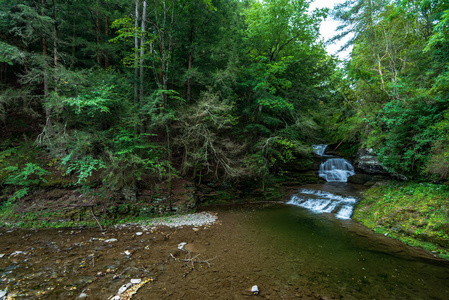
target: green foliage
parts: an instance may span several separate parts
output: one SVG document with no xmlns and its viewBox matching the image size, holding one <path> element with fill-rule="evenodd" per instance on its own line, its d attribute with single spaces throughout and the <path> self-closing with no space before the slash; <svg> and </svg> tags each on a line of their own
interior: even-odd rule
<svg viewBox="0 0 449 300">
<path fill-rule="evenodd" d="M 449 187 L 446 185 L 441 185 L 426 183 L 395 183 L 384 186 L 373 187 L 364 193 L 364 197 L 355 210 L 353 218 L 358 221 L 380 233 L 384 233 L 388 232 L 389 236 L 397 238 L 411 245 L 423 247 L 428 250 L 435 251 L 447 256 L 449 252 L 449 204 L 447 200 L 449 197 Z"/>
<path fill-rule="evenodd" d="M 110 113 L 110 106 L 114 104 L 116 97 L 114 97 L 113 89 L 116 87 L 113 85 L 108 86 L 103 83 L 102 85 L 92 87 L 88 90 L 81 91 L 76 98 L 67 98 L 63 100 L 63 103 L 70 107 L 74 108 L 76 114 L 80 114 L 85 110 L 87 114 L 92 117 L 101 113 Z"/>
<path fill-rule="evenodd" d="M 6 184 L 22 186 L 28 186 L 37 185 L 42 182 L 45 182 L 44 176 L 50 173 L 44 169 L 36 164 L 32 163 L 27 163 L 24 167 L 20 168 L 17 166 L 9 166 L 4 169 L 8 174 L 3 182 Z"/>
<path fill-rule="evenodd" d="M 12 65 L 16 62 L 20 63 L 21 61 L 22 63 L 25 56 L 23 52 L 22 52 L 16 47 L 0 41 L 0 62 L 7 63 L 10 65 Z"/>
<path fill-rule="evenodd" d="M 102 160 L 92 158 L 91 156 L 84 156 L 79 159 L 72 158 L 73 153 L 71 153 L 61 160 L 61 164 L 66 167 L 66 174 L 70 174 L 73 173 L 77 174 L 78 182 L 77 180 L 76 184 L 88 184 L 88 178 L 92 176 L 93 172 L 97 171 L 106 167 Z"/>
<path fill-rule="evenodd" d="M 0 152 L 0 185 L 4 187 L 6 191 L 13 189 L 15 189 L 14 194 L 8 199 L 9 203 L 28 195 L 30 191 L 38 186 L 47 182 L 47 176 L 51 173 L 39 165 L 35 157 L 37 149 L 29 145 L 25 148 L 9 148 Z"/>
<path fill-rule="evenodd" d="M 174 127 L 179 130 L 179 134 L 174 140 L 176 146 L 182 148 L 185 154 L 183 161 L 183 173 L 185 174 L 193 169 L 194 174 L 199 170 L 205 170 L 205 174 L 214 174 L 225 180 L 237 177 L 240 173 L 238 154 L 242 149 L 241 145 L 234 142 L 226 133 L 236 122 L 236 118 L 232 115 L 233 105 L 221 102 L 218 94 L 211 92 L 204 92 L 199 102 L 195 105 L 190 107 L 179 117 L 179 121 Z"/>
<path fill-rule="evenodd" d="M 117 133 L 114 129 L 115 137 L 113 141 L 114 145 L 110 150 L 106 151 L 107 157 L 107 165 L 102 183 L 107 187 L 111 187 L 115 189 L 127 187 L 135 187 L 137 182 L 143 180 L 143 176 L 156 176 L 160 178 L 170 175 L 175 175 L 170 162 L 162 158 L 162 148 L 148 141 L 148 134 L 136 134 L 133 129 L 127 128 L 119 128 Z"/>
<path fill-rule="evenodd" d="M 18 3 L 7 1 L 0 9 L 0 28 L 6 41 L 0 43 L 1 62 L 12 64 L 0 77 L 9 86 L 0 96 L 0 118 L 7 124 L 13 114 L 36 117 L 34 128 L 43 128 L 37 139 L 39 145 L 46 148 L 51 159 L 59 162 L 66 173 L 76 176 L 76 184 L 85 188 L 97 183 L 111 190 L 143 187 L 153 180 L 169 180 L 180 173 L 200 181 L 203 175 L 209 180 L 230 181 L 246 176 L 267 177 L 271 174 L 283 172 L 278 167 L 299 153 L 305 153 L 305 145 L 316 140 L 320 130 L 319 103 L 326 103 L 332 98 L 326 83 L 336 63 L 325 53 L 323 45 L 317 41 L 318 25 L 325 15 L 324 9 L 308 13 L 308 1 L 301 0 L 251 1 L 165 1 L 147 2 L 146 20 L 142 20 L 144 4 L 120 0 L 76 2 L 40 1 L 23 0 Z M 57 174 L 51 174 L 52 182 L 58 182 Z"/>
<path fill-rule="evenodd" d="M 370 134 L 371 139 L 368 143 L 368 147 L 375 147 L 379 155 L 379 159 L 388 170 L 412 177 L 423 176 L 423 166 L 425 166 L 430 156 L 432 142 L 438 137 L 434 127 L 429 124 L 434 124 L 442 117 L 438 112 L 438 106 L 433 103 L 428 103 L 418 99 L 406 102 L 395 100 L 388 102 L 379 113 L 373 125 L 379 131 L 374 131 Z"/>
</svg>

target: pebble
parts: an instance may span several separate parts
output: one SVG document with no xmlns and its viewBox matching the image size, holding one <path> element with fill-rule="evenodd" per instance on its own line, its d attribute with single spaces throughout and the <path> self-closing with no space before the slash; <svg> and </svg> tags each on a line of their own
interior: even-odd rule
<svg viewBox="0 0 449 300">
<path fill-rule="evenodd" d="M 187 243 L 185 242 L 180 243 L 178 245 L 178 249 L 180 250 L 184 250 L 184 248 Z"/>
<path fill-rule="evenodd" d="M 121 286 L 118 291 L 118 295 L 120 295 L 124 293 L 132 284 L 131 283 L 127 283 L 127 284 Z"/>
<path fill-rule="evenodd" d="M 144 233 L 142 232 L 138 232 L 137 231 L 136 236 L 140 236 Z"/>
<path fill-rule="evenodd" d="M 127 250 L 124 252 L 125 255 L 130 256 L 131 254 L 131 252 Z"/>
<path fill-rule="evenodd" d="M 251 293 L 255 294 L 253 295 L 258 295 L 259 293 L 259 289 L 257 285 L 253 285 L 255 286 L 252 286 L 251 291 Z"/>
<path fill-rule="evenodd" d="M 105 240 L 106 243 L 109 243 L 115 242 L 119 241 L 115 238 L 113 238 L 111 239 Z"/>
</svg>

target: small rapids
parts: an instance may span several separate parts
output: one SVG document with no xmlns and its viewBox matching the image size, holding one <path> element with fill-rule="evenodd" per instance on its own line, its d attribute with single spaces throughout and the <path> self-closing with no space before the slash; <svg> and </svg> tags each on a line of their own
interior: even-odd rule
<svg viewBox="0 0 449 300">
<path fill-rule="evenodd" d="M 335 216 L 340 219 L 350 219 L 353 212 L 354 205 L 357 203 L 357 199 L 353 197 L 349 197 L 338 195 L 332 193 L 319 190 L 301 189 L 298 193 L 292 196 L 291 200 L 286 203 L 289 204 L 302 207 L 314 212 L 319 213 L 335 213 Z"/>
<path fill-rule="evenodd" d="M 305 208 L 316 213 L 330 213 L 335 214 L 336 218 L 341 219 L 351 219 L 357 199 L 351 196 L 344 196 L 321 190 L 306 189 L 302 189 L 292 196 L 290 200 L 287 204 L 289 204 Z M 335 183 L 338 185 L 345 185 L 349 176 L 355 175 L 354 167 L 345 159 L 325 154 L 328 145 L 320 144 L 318 145 L 313 145 L 312 147 L 315 153 L 320 156 L 322 159 L 318 175 L 330 183 Z"/>
<path fill-rule="evenodd" d="M 347 182 L 347 178 L 355 174 L 354 167 L 346 160 L 342 158 L 329 158 L 320 165 L 319 176 L 323 178 L 328 182 Z"/>
</svg>

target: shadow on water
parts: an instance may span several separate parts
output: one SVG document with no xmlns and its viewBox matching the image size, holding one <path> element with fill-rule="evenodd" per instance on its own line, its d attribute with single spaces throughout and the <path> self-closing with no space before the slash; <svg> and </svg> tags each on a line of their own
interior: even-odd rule
<svg viewBox="0 0 449 300">
<path fill-rule="evenodd" d="M 287 278 L 318 293 L 355 299 L 449 299 L 449 262 L 439 259 L 424 251 L 403 244 L 397 241 L 375 233 L 354 221 L 337 219 L 334 214 L 318 213 L 300 207 L 289 205 L 280 205 L 253 211 L 250 218 L 244 218 L 249 229 L 257 232 L 254 239 L 260 250 L 282 255 L 279 265 L 281 273 L 285 272 Z M 360 187 L 349 184 L 327 184 L 307 186 L 338 194 L 355 197 L 360 196 Z"/>
</svg>

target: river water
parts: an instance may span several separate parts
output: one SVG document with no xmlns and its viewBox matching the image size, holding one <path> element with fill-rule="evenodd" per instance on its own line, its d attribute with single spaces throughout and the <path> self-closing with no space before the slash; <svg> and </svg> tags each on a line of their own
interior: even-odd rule
<svg viewBox="0 0 449 300">
<path fill-rule="evenodd" d="M 382 299 L 449 299 L 449 264 L 421 250 L 410 247 L 382 235 L 376 234 L 352 220 L 338 218 L 336 213 L 317 212 L 303 207 L 281 204 L 235 207 L 207 208 L 218 213 L 220 223 L 207 228 L 193 228 L 144 230 L 139 227 L 109 228 L 104 231 L 97 229 L 11 230 L 0 229 L 0 291 L 9 290 L 19 299 L 76 299 L 85 292 L 92 299 L 107 299 L 133 278 L 152 278 L 156 279 L 142 287 L 133 299 L 246 299 L 248 295 L 242 293 L 254 284 L 258 284 L 261 290 L 260 297 L 266 299 L 296 298 L 309 299 Z M 317 190 L 347 197 L 359 197 L 360 186 L 344 183 L 324 183 L 326 184 L 302 186 L 299 190 Z M 185 254 L 176 249 L 181 242 L 195 245 L 202 259 L 211 262 L 210 266 L 198 263 L 193 270 L 190 264 L 180 260 Z M 109 243 L 112 238 L 117 241 Z"/>
<path fill-rule="evenodd" d="M 254 213 L 247 221 L 248 226 L 257 228 L 259 245 L 269 251 L 280 252 L 285 259 L 282 264 L 291 279 L 315 292 L 341 296 L 352 299 L 449 299 L 449 265 L 447 261 L 434 260 L 431 255 L 421 250 L 410 247 L 387 237 L 375 233 L 350 219 L 340 218 L 336 214 L 321 212 L 305 207 L 288 205 L 267 208 Z M 357 186 L 346 183 L 327 183 L 320 185 L 310 185 L 300 189 L 320 191 L 357 198 L 359 194 Z"/>
</svg>

